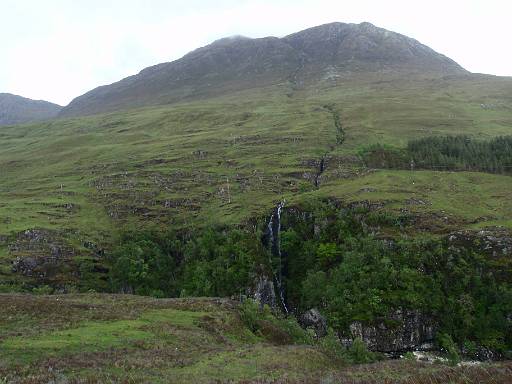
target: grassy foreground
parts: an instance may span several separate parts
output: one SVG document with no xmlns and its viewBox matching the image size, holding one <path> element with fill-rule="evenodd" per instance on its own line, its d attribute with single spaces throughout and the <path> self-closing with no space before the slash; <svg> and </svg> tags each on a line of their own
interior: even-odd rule
<svg viewBox="0 0 512 384">
<path fill-rule="evenodd" d="M 341 359 L 333 358 L 317 343 L 294 342 L 286 329 L 252 332 L 241 319 L 237 303 L 226 299 L 155 299 L 132 296 L 83 294 L 64 296 L 0 295 L 0 383 L 199 383 L 222 382 L 269 383 L 508 383 L 512 374 L 512 363 L 497 363 L 474 366 L 451 367 L 405 360 L 383 361 L 378 363 L 354 366 Z"/>
</svg>

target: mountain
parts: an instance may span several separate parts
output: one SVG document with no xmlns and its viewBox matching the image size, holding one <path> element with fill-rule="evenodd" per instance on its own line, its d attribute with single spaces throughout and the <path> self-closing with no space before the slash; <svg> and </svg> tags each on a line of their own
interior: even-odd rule
<svg viewBox="0 0 512 384">
<path fill-rule="evenodd" d="M 507 356 L 512 349 L 512 209 L 511 186 L 512 78 L 473 74 L 414 40 L 368 25 L 335 24 L 317 27 L 282 38 L 249 39 L 239 36 L 219 40 L 172 63 L 160 64 L 113 85 L 102 87 L 74 101 L 61 115 L 93 114 L 0 129 L 0 309 L 0 375 L 0 379 L 45 383 L 52 381 L 121 382 L 251 382 L 255 380 L 302 382 L 335 381 L 347 382 L 350 362 L 368 362 L 378 357 L 364 349 L 396 356 L 438 344 L 450 353 L 451 363 L 456 364 L 458 346 L 468 345 L 468 360 Z M 382 366 L 391 381 L 401 380 L 390 364 L 397 363 L 408 381 L 442 383 L 458 374 L 451 367 L 446 378 L 434 365 L 399 359 L 354 369 L 355 383 L 383 381 Z M 309 330 L 306 334 L 287 318 L 275 318 L 248 299 L 242 307 L 226 299 L 191 299 L 209 297 L 251 298 L 296 315 Z M 435 380 L 411 376 L 415 368 L 435 367 Z M 497 364 L 503 378 L 492 383 L 509 383 L 510 369 Z M 155 299 L 106 292 L 173 298 Z M 485 374 L 476 372 L 475 384 Z"/>
<path fill-rule="evenodd" d="M 463 135 L 486 140 L 510 134 L 512 125 L 512 78 L 471 74 L 449 59 L 410 38 L 363 23 L 359 25 L 337 23 L 316 27 L 281 38 L 252 39 L 240 36 L 221 39 L 174 62 L 157 65 L 113 85 L 101 87 L 73 101 L 60 115 L 91 114 L 104 111 L 115 112 L 27 125 L 1 128 L 0 150 L 0 279 L 18 286 L 34 280 L 53 286 L 79 285 L 85 289 L 98 289 L 103 273 L 91 273 L 91 279 L 79 278 L 79 270 L 105 271 L 107 263 L 99 252 L 115 243 L 115 232 L 131 223 L 144 227 L 147 223 L 187 231 L 210 225 L 242 225 L 268 216 L 280 201 L 286 200 L 289 207 L 312 198 L 333 199 L 349 206 L 377 207 L 389 215 L 407 215 L 409 235 L 429 231 L 444 235 L 460 229 L 500 226 L 512 229 L 512 208 L 510 196 L 510 176 L 494 172 L 438 172 L 443 163 L 411 174 L 407 151 L 410 141 L 432 136 Z M 390 151 L 367 151 L 382 145 Z M 141 108 L 115 111 L 133 106 Z"/>
<path fill-rule="evenodd" d="M 34 100 L 7 93 L 0 93 L 0 125 L 12 125 L 47 120 L 56 117 L 63 107 L 46 101 Z"/>
<path fill-rule="evenodd" d="M 457 63 L 409 37 L 377 27 L 369 23 L 354 24 L 332 23 L 308 29 L 282 38 L 270 37 L 255 39 L 239 36 L 221 39 L 205 47 L 200 48 L 173 62 L 160 64 L 144 69 L 140 73 L 113 84 L 99 87 L 75 99 L 61 112 L 61 116 L 87 115 L 150 105 L 167 104 L 221 95 L 229 92 L 275 84 L 290 84 L 299 88 L 307 84 L 313 84 L 334 78 L 343 78 L 366 73 L 413 73 L 442 75 L 467 73 Z"/>
</svg>

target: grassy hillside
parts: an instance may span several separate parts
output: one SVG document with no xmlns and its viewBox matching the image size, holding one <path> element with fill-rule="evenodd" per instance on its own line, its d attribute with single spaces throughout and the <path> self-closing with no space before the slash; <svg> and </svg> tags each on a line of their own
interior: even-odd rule
<svg viewBox="0 0 512 384">
<path fill-rule="evenodd" d="M 29 125 L 0 127 L 0 282 L 31 280 L 34 276 L 12 272 L 11 260 L 44 257 L 69 266 L 69 271 L 58 270 L 63 285 L 70 279 L 70 271 L 86 264 L 88 269 L 101 268 L 95 263 L 102 248 L 108 248 L 117 228 L 158 223 L 184 228 L 216 224 L 242 224 L 251 218 L 266 216 L 278 201 L 286 199 L 289 206 L 311 198 L 336 198 L 345 203 L 375 201 L 384 209 L 410 212 L 422 218 L 418 230 L 446 232 L 463 227 L 478 228 L 493 225 L 512 227 L 511 177 L 481 173 L 375 170 L 365 168 L 357 153 L 374 142 L 404 147 L 409 139 L 432 135 L 465 134 L 478 138 L 512 134 L 512 79 L 476 75 L 435 79 L 402 79 L 375 74 L 370 77 L 327 81 L 312 88 L 301 89 L 289 84 L 236 93 L 221 98 Z"/>
<path fill-rule="evenodd" d="M 348 361 L 333 356 L 326 347 L 310 339 L 298 339 L 292 323 L 269 316 L 259 320 L 259 331 L 252 331 L 240 315 L 238 304 L 225 299 L 153 299 L 130 296 L 89 294 L 84 295 L 50 296 L 0 295 L 0 381 L 4 383 L 39 383 L 58 382 L 81 383 L 176 383 L 183 382 L 206 383 L 217 382 L 270 383 L 373 383 L 384 382 L 409 383 L 506 383 L 512 372 L 511 363 L 500 363 L 453 367 L 441 364 L 435 365 L 407 360 L 397 360 L 349 367 Z"/>
</svg>

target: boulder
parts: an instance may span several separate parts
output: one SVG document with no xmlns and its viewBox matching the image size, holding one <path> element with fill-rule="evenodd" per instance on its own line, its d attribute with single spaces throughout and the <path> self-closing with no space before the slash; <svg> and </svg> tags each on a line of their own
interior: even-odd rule
<svg viewBox="0 0 512 384">
<path fill-rule="evenodd" d="M 310 329 L 314 330 L 316 337 L 323 337 L 327 335 L 327 321 L 316 308 L 314 308 L 307 311 L 301 315 L 299 321 L 303 328 Z"/>
</svg>

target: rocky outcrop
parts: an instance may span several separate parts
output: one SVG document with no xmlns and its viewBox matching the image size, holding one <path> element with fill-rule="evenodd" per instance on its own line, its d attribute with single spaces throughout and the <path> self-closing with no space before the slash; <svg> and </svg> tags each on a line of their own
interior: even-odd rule
<svg viewBox="0 0 512 384">
<path fill-rule="evenodd" d="M 484 362 L 487 361 L 492 361 L 503 357 L 498 354 L 490 349 L 480 345 L 474 350 L 470 350 L 464 346 L 460 351 L 463 356 L 467 358 L 473 359 Z"/>
<path fill-rule="evenodd" d="M 320 313 L 316 308 L 314 308 L 307 311 L 301 315 L 299 321 L 302 327 L 306 329 L 312 329 L 315 333 L 316 337 L 323 337 L 327 335 L 327 320 Z"/>
<path fill-rule="evenodd" d="M 370 350 L 387 353 L 396 353 L 414 350 L 427 350 L 432 348 L 435 334 L 435 324 L 429 317 L 424 315 L 417 311 L 407 310 L 397 310 L 386 318 L 376 321 L 371 324 L 367 324 L 359 321 L 353 322 L 350 326 L 350 333 L 347 335 L 342 335 L 341 340 L 345 346 L 350 346 L 354 340 L 358 338 L 362 339 Z"/>
<path fill-rule="evenodd" d="M 7 245 L 9 238 L 9 236 L 5 235 L 1 235 L 0 233 L 0 245 Z"/>
<path fill-rule="evenodd" d="M 477 231 L 466 230 L 453 233 L 447 238 L 452 248 L 471 249 L 493 257 L 508 257 L 512 256 L 512 233 L 508 230 L 501 228 L 486 228 L 488 229 Z"/>
<path fill-rule="evenodd" d="M 26 276 L 44 279 L 52 276 L 57 273 L 59 266 L 63 261 L 68 260 L 75 255 L 74 249 L 66 245 L 57 233 L 49 230 L 41 229 L 31 229 L 18 233 L 14 242 L 9 245 L 9 252 L 14 258 L 12 265 L 12 272 L 21 274 Z"/>
<path fill-rule="evenodd" d="M 272 281 L 265 277 L 260 276 L 252 292 L 252 296 L 261 306 L 268 305 L 270 308 L 275 309 L 278 307 L 277 300 L 274 283 Z"/>
</svg>

